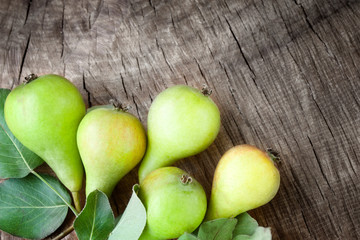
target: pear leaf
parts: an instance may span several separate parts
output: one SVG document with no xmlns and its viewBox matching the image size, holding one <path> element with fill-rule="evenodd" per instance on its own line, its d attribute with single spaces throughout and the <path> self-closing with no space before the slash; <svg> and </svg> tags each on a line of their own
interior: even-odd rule
<svg viewBox="0 0 360 240">
<path fill-rule="evenodd" d="M 183 235 L 178 238 L 178 240 L 200 240 L 195 236 L 193 235 L 188 233 L 184 233 Z"/>
<path fill-rule="evenodd" d="M 58 195 L 42 181 L 32 174 L 31 174 L 23 178 L 15 178 L 4 181 L 0 185 L 0 229 L 13 235 L 24 238 L 37 239 L 42 239 L 54 232 L 63 222 L 68 212 L 68 207 Z M 46 175 L 41 175 L 66 201 L 71 202 L 71 199 L 67 191 L 59 181 L 53 177 Z"/>
<path fill-rule="evenodd" d="M 103 240 L 107 239 L 110 233 L 113 229 L 115 225 L 115 219 L 107 196 L 102 192 L 98 190 L 95 190 L 88 195 L 84 209 L 82 211 L 79 215 L 74 222 L 74 228 L 79 240 Z"/>
<path fill-rule="evenodd" d="M 237 223 L 238 220 L 235 218 L 231 218 L 227 219 L 223 218 L 222 219 L 218 219 L 209 221 L 202 224 L 199 229 L 198 238 L 202 240 L 231 240 L 233 236 L 233 232 Z"/>
<path fill-rule="evenodd" d="M 20 143 L 11 132 L 8 127 L 5 121 L 4 114 L 4 106 L 6 98 L 11 91 L 8 89 L 0 89 L 0 178 L 21 178 L 27 176 L 31 171 L 33 169 L 42 164 L 43 160 Z M 23 120 L 26 121 L 26 119 Z"/>
<path fill-rule="evenodd" d="M 249 236 L 250 235 L 240 235 L 236 236 L 233 240 L 271 240 L 272 238 L 271 232 L 270 228 L 258 227 L 257 227 L 253 235 Z"/>
<path fill-rule="evenodd" d="M 110 235 L 109 240 L 138 240 L 141 235 L 146 224 L 146 211 L 144 206 L 141 201 L 137 196 L 137 192 L 140 186 L 136 184 L 133 187 L 133 192 L 128 204 L 120 220 L 113 231 Z"/>
<path fill-rule="evenodd" d="M 256 220 L 252 218 L 249 214 L 245 212 L 237 216 L 238 222 L 235 228 L 234 232 L 234 236 L 241 235 L 250 235 L 250 236 L 254 234 L 258 226 L 258 224 Z"/>
</svg>

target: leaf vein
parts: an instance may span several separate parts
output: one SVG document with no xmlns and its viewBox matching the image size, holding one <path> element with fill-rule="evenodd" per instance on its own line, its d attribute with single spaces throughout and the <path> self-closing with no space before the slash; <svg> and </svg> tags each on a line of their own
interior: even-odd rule
<svg viewBox="0 0 360 240">
<path fill-rule="evenodd" d="M 35 209 L 50 208 L 50 209 L 53 208 L 67 207 L 67 205 L 63 204 L 65 205 L 61 205 L 47 206 L 17 206 L 1 207 L 0 205 L 0 209 Z M 3 202 L 6 203 L 8 202 Z"/>
<path fill-rule="evenodd" d="M 98 199 L 98 195 L 96 195 L 95 202 L 94 206 L 95 206 L 93 218 L 93 220 L 91 232 L 90 239 L 92 239 L 95 225 L 96 211 L 97 210 L 96 206 Z"/>
<path fill-rule="evenodd" d="M 4 127 L 1 123 L 0 125 L 1 127 L 11 141 L 14 145 L 16 149 L 19 153 L 25 164 L 31 172 L 32 171 L 33 171 L 30 167 L 26 161 L 24 157 L 20 151 L 17 145 L 14 141 L 6 131 L 4 128 Z"/>
</svg>

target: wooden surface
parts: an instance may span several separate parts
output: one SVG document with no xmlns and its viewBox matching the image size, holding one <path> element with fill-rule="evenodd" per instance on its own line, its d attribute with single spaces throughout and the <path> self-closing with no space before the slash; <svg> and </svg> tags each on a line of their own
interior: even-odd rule
<svg viewBox="0 0 360 240">
<path fill-rule="evenodd" d="M 80 90 L 88 106 L 107 104 L 111 97 L 132 106 L 131 112 L 140 119 L 145 126 L 148 109 L 155 96 L 167 87 L 177 84 L 186 84 L 200 88 L 205 84 L 213 89 L 212 99 L 218 104 L 222 118 L 222 127 L 214 144 L 207 151 L 175 164 L 193 175 L 200 181 L 209 195 L 214 170 L 218 160 L 225 151 L 235 145 L 245 143 L 252 144 L 264 149 L 270 147 L 280 152 L 282 161 L 278 166 L 281 173 L 281 187 L 276 197 L 269 204 L 251 212 L 261 225 L 272 227 L 273 239 L 360 239 L 359 177 L 360 141 L 360 2 L 341 0 L 223 0 L 219 1 L 193 0 L 178 1 L 144 0 L 131 1 L 119 0 L 77 1 L 39 0 L 0 0 L 0 87 L 13 88 L 29 73 L 45 74 L 52 73 L 63 75 L 72 81 Z M 122 212 L 129 198 L 132 185 L 137 181 L 137 168 L 123 179 L 116 188 L 111 200 L 115 213 Z M 1 239 L 18 239 L 1 232 Z M 73 233 L 65 239 L 77 239 Z M 65 223 L 70 224 L 72 218 L 70 214 Z"/>
</svg>

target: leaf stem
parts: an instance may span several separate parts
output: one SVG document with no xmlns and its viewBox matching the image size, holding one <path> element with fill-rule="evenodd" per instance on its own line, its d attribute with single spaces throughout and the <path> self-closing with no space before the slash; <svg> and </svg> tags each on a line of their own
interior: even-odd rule
<svg viewBox="0 0 360 240">
<path fill-rule="evenodd" d="M 74 229 L 73 225 L 72 225 L 66 229 L 58 235 L 51 240 L 59 240 L 63 238 L 73 231 Z"/>
<path fill-rule="evenodd" d="M 67 202 L 59 192 L 52 186 L 40 175 L 33 170 L 31 170 L 31 173 L 38 177 L 41 181 L 42 181 L 50 188 L 55 192 L 55 194 L 59 196 L 62 200 L 72 211 L 76 217 L 77 217 L 79 213 L 71 204 Z"/>
</svg>

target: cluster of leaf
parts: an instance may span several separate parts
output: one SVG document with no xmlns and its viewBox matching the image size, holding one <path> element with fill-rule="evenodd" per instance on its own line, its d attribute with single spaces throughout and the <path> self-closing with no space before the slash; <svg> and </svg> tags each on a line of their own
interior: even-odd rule
<svg viewBox="0 0 360 240">
<path fill-rule="evenodd" d="M 137 240 L 140 236 L 146 224 L 146 211 L 140 199 L 138 198 L 137 193 L 139 185 L 134 185 L 132 195 L 125 211 L 118 219 L 115 219 L 107 196 L 103 192 L 96 190 L 94 192 L 90 193 L 86 201 L 86 205 L 74 222 L 74 228 L 78 237 L 80 240 L 84 239 L 103 240 L 107 239 L 112 240 Z"/>
<path fill-rule="evenodd" d="M 79 239 L 90 239 L 129 240 L 137 240 L 140 236 L 146 224 L 146 211 L 141 201 L 137 196 L 137 191 L 140 185 L 134 185 L 133 189 L 133 193 L 125 211 L 114 229 L 116 220 L 113 215 L 109 202 L 105 194 L 99 191 L 92 192 L 88 197 L 86 205 L 84 209 L 74 222 L 75 230 Z M 271 233 L 270 228 L 259 227 L 257 222 L 247 213 L 243 213 L 235 218 L 223 219 L 218 219 L 202 223 L 198 229 L 192 233 L 185 233 L 177 240 L 271 240 Z"/>
<path fill-rule="evenodd" d="M 0 229 L 11 234 L 25 238 L 38 239 L 44 238 L 52 233 L 62 225 L 70 207 L 75 215 L 74 228 L 79 239 L 106 240 L 138 240 L 146 224 L 146 210 L 137 195 L 138 185 L 134 185 L 132 195 L 126 209 L 121 216 L 115 219 L 107 196 L 103 192 L 96 190 L 88 195 L 84 209 L 79 214 L 71 204 L 71 198 L 65 187 L 55 177 L 36 173 L 33 169 L 43 163 L 42 159 L 22 145 L 9 130 L 4 119 L 4 102 L 11 90 L 5 89 L 0 89 L 0 179 L 10 178 L 0 183 Z M 266 240 L 271 239 L 270 229 L 258 227 L 258 223 L 245 212 L 236 218 L 228 219 L 219 219 L 203 223 L 194 233 L 185 233 L 178 240 Z"/>
<path fill-rule="evenodd" d="M 235 218 L 223 219 L 218 219 L 206 222 L 203 223 L 193 234 L 187 233 L 183 234 L 178 240 L 271 240 L 271 233 L 270 228 L 259 227 L 257 222 L 247 213 L 243 213 Z"/>
</svg>

